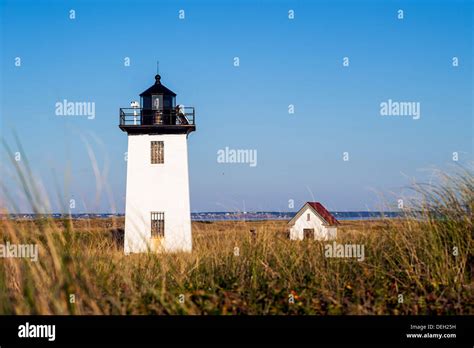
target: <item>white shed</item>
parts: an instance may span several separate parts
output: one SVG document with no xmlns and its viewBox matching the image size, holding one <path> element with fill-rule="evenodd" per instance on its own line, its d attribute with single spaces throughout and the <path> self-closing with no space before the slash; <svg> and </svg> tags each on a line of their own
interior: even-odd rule
<svg viewBox="0 0 474 348">
<path fill-rule="evenodd" d="M 332 240 L 336 239 L 337 231 L 337 226 L 339 223 L 335 217 L 319 202 L 307 202 L 289 222 L 288 224 L 289 232 L 289 236 L 291 240 L 301 240 L 305 239 L 324 240 Z"/>
</svg>

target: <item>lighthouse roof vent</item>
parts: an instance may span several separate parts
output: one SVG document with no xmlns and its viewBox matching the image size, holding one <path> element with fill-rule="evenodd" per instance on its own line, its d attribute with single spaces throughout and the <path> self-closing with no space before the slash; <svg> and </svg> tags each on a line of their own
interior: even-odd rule
<svg viewBox="0 0 474 348">
<path fill-rule="evenodd" d="M 161 77 L 159 74 L 155 76 L 155 84 L 140 94 L 141 97 L 146 96 L 150 96 L 156 94 L 160 94 L 167 95 L 176 96 L 176 94 L 161 83 Z"/>
</svg>

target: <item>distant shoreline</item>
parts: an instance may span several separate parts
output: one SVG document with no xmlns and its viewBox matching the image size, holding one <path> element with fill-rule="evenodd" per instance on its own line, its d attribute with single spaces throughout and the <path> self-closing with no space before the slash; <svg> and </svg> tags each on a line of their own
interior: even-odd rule
<svg viewBox="0 0 474 348">
<path fill-rule="evenodd" d="M 250 221 L 289 220 L 295 216 L 296 212 L 208 212 L 201 212 L 197 213 L 191 213 L 191 220 L 198 222 L 229 221 Z M 113 214 L 105 213 L 97 214 L 93 213 L 71 214 L 63 214 L 59 213 L 51 214 L 33 214 L 25 213 L 23 214 L 0 214 L 0 219 L 5 220 L 9 219 L 14 220 L 33 220 L 42 217 L 57 219 L 62 219 L 71 217 L 73 220 L 96 219 L 119 218 L 125 217 L 125 214 Z M 358 211 L 354 212 L 331 212 L 337 219 L 342 221 L 351 220 L 371 220 L 400 218 L 404 216 L 402 212 L 377 212 Z"/>
</svg>

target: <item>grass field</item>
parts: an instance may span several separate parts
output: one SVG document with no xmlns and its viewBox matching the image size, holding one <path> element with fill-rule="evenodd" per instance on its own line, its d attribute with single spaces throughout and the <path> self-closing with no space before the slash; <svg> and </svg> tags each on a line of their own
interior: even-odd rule
<svg viewBox="0 0 474 348">
<path fill-rule="evenodd" d="M 438 185 L 415 185 L 416 198 L 405 203 L 406 219 L 342 222 L 337 239 L 339 244 L 359 244 L 364 246 L 365 256 L 363 262 L 353 258 L 330 258 L 325 255 L 325 242 L 288 240 L 285 235 L 285 221 L 193 223 L 193 253 L 161 254 L 147 253 L 125 256 L 122 248 L 124 219 L 72 220 L 38 219 L 34 221 L 0 220 L 0 244 L 36 244 L 39 250 L 38 262 L 25 258 L 0 258 L 0 314 L 271 314 L 304 314 L 327 315 L 354 314 L 474 314 L 473 287 L 473 243 L 474 179 L 470 170 L 463 170 L 450 176 L 442 175 Z M 13 160 L 22 189 L 34 212 L 42 212 L 47 198 L 42 196 L 28 166 L 22 167 Z M 3 186 L 6 206 L 13 195 Z M 248 232 L 256 229 L 256 236 Z"/>
<path fill-rule="evenodd" d="M 2 238 L 11 242 L 35 242 L 40 244 L 39 262 L 19 259 L 5 259 L 0 261 L 0 314 L 261 314 L 473 314 L 471 277 L 468 265 L 469 231 L 444 237 L 441 233 L 434 234 L 429 222 L 405 220 L 397 221 L 343 221 L 338 233 L 338 243 L 359 243 L 365 245 L 365 259 L 361 262 L 354 259 L 331 259 L 324 256 L 324 242 L 308 241 L 289 241 L 285 235 L 286 221 L 193 223 L 194 252 L 190 254 L 144 254 L 127 256 L 123 255 L 120 238 L 124 223 L 123 219 L 99 219 L 95 220 L 3 221 L 1 227 Z M 450 252 L 454 245 L 459 246 L 459 253 L 456 257 Z M 256 238 L 251 236 L 249 229 L 257 230 Z"/>
</svg>

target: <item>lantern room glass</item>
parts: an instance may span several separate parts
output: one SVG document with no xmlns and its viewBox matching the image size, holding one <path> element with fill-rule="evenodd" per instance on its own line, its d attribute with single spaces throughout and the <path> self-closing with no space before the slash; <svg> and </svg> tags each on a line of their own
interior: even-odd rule
<svg viewBox="0 0 474 348">
<path fill-rule="evenodd" d="M 152 105 L 152 109 L 155 110 L 163 110 L 164 106 L 163 101 L 163 96 L 162 94 L 158 94 L 156 95 L 152 95 L 151 97 Z"/>
</svg>

